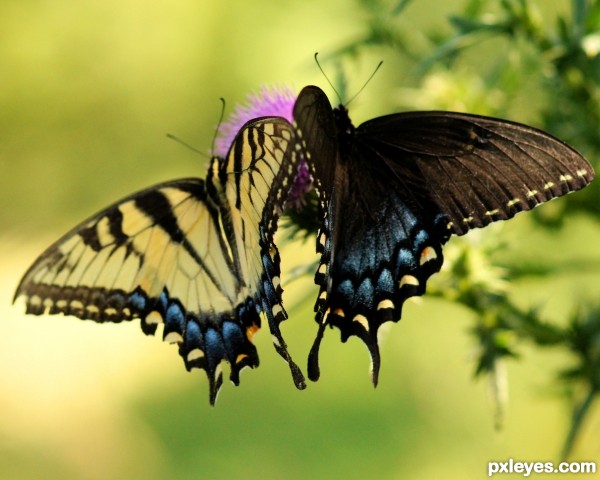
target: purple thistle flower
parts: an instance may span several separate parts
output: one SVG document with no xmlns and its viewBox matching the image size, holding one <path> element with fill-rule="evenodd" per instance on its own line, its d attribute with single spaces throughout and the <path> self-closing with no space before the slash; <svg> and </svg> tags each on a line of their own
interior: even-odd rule
<svg viewBox="0 0 600 480">
<path fill-rule="evenodd" d="M 287 200 L 284 209 L 293 208 L 300 211 L 305 204 L 305 198 L 312 188 L 313 184 L 313 180 L 311 175 L 304 155 L 302 155 L 299 161 L 297 173 L 290 188 Z"/>
<path fill-rule="evenodd" d="M 263 86 L 258 94 L 248 94 L 246 104 L 237 105 L 232 114 L 220 125 L 215 143 L 215 154 L 221 157 L 225 157 L 235 137 L 244 124 L 255 118 L 267 116 L 274 116 L 283 117 L 291 123 L 293 119 L 293 108 L 297 97 L 290 88 L 284 86 L 276 87 Z M 284 208 L 294 208 L 299 211 L 305 204 L 305 195 L 312 189 L 312 179 L 304 155 L 298 161 L 298 170 L 291 187 Z"/>
<path fill-rule="evenodd" d="M 296 98 L 294 93 L 289 87 L 271 87 L 263 86 L 258 94 L 251 94 L 247 96 L 246 104 L 237 105 L 232 114 L 220 125 L 215 144 L 215 154 L 221 157 L 225 157 L 235 137 L 244 124 L 253 119 L 258 117 L 271 116 L 277 116 L 282 117 L 291 122 L 293 121 L 293 108 Z"/>
</svg>

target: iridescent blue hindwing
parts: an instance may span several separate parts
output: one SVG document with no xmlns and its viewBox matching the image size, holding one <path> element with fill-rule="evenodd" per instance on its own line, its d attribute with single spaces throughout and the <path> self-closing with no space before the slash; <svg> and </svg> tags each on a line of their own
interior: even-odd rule
<svg viewBox="0 0 600 480">
<path fill-rule="evenodd" d="M 351 336 L 357 336 L 365 342 L 371 355 L 373 383 L 377 383 L 380 361 L 377 334 L 379 328 L 384 322 L 400 320 L 403 302 L 409 297 L 424 294 L 428 277 L 440 269 L 443 262 L 442 245 L 447 237 L 440 234 L 447 225 L 445 217 L 441 214 L 430 224 L 415 215 L 391 185 L 383 195 L 365 197 L 356 192 L 352 194 L 337 190 L 331 195 L 319 234 L 319 252 L 323 255 L 314 281 L 321 287 L 315 307 L 317 319 L 321 326 L 309 359 L 309 377 L 315 381 L 319 376 L 318 355 L 319 344 L 326 325 L 339 327 L 343 343 Z M 339 167 L 336 176 L 339 185 L 341 176 L 356 177 L 379 192 L 383 186 L 376 178 L 366 178 L 370 173 L 368 169 L 362 171 L 359 178 L 355 172 Z M 331 229 L 334 224 L 337 232 Z"/>
</svg>

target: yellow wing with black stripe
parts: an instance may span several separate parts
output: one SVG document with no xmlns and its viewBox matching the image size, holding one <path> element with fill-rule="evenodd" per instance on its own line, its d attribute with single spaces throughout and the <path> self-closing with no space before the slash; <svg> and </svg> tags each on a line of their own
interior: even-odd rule
<svg viewBox="0 0 600 480">
<path fill-rule="evenodd" d="M 278 116 L 253 120 L 241 128 L 225 159 L 213 158 L 206 179 L 182 179 L 160 184 L 129 196 L 95 215 L 72 230 L 47 249 L 28 270 L 16 291 L 15 298 L 25 297 L 27 313 L 39 315 L 60 313 L 101 322 L 116 322 L 140 318 L 142 330 L 147 334 L 154 334 L 159 324 L 164 324 L 163 340 L 178 344 L 187 369 L 198 368 L 207 371 L 210 387 L 210 400 L 213 404 L 222 382 L 221 363 L 225 361 L 231 364 L 231 379 L 237 386 L 241 368 L 259 366 L 258 354 L 251 340 L 261 323 L 260 312 L 266 315 L 276 349 L 289 364 L 297 387 L 304 388 L 304 377 L 289 355 L 278 326 L 287 316 L 281 302 L 279 254 L 273 240 L 278 218 L 296 170 L 287 151 L 291 141 L 292 131 L 288 122 Z"/>
</svg>

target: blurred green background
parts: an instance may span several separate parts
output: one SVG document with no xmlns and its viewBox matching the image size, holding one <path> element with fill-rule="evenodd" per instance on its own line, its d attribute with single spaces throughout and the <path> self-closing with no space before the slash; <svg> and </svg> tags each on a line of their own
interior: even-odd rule
<svg viewBox="0 0 600 480">
<path fill-rule="evenodd" d="M 486 379 L 473 380 L 475 341 L 468 334 L 474 315 L 467 309 L 431 295 L 406 303 L 402 322 L 389 328 L 382 342 L 382 368 L 379 387 L 374 391 L 368 377 L 368 353 L 356 338 L 342 346 L 337 330 L 327 333 L 322 350 L 322 379 L 298 392 L 264 330 L 255 337 L 262 363 L 257 371 L 244 371 L 239 389 L 225 383 L 215 408 L 209 407 L 205 374 L 187 374 L 175 349 L 141 333 L 138 323 L 104 326 L 62 317 L 25 317 L 21 303 L 11 307 L 12 295 L 22 274 L 39 253 L 69 227 L 120 197 L 159 181 L 189 176 L 204 176 L 208 159 L 166 138 L 168 132 L 209 153 L 224 96 L 228 111 L 263 84 L 287 84 L 297 89 L 311 82 L 329 90 L 312 57 L 321 51 L 326 71 L 336 82 L 339 64 L 326 57 L 364 35 L 369 3 L 343 0 L 237 1 L 28 1 L 4 0 L 0 6 L 0 332 L 0 477 L 4 479 L 217 478 L 479 479 L 486 477 L 488 460 L 557 461 L 570 422 L 571 406 L 556 380 L 556 371 L 571 361 L 565 353 L 520 346 L 523 361 L 504 362 L 510 383 L 503 429 L 494 430 L 494 410 Z M 398 23 L 416 48 L 401 53 L 375 47 L 342 58 L 350 95 L 358 91 L 381 58 L 385 64 L 351 106 L 354 123 L 402 108 L 444 108 L 499 115 L 537 125 L 546 99 L 539 91 L 539 79 L 526 70 L 517 78 L 499 70 L 496 87 L 490 90 L 481 75 L 487 65 L 505 54 L 502 43 L 490 40 L 455 69 L 440 69 L 425 77 L 419 75 L 417 58 L 427 45 L 423 32 L 449 33 L 448 17 L 470 2 L 416 1 L 403 10 Z M 525 215 L 473 234 L 472 243 L 494 237 L 509 243 L 514 264 L 537 256 L 582 264 L 595 257 L 600 233 L 597 223 L 584 216 L 568 217 L 562 230 L 542 235 Z M 598 269 L 585 269 L 547 278 L 521 279 L 507 287 L 517 303 L 537 305 L 552 321 L 563 322 L 577 299 L 597 299 Z M 303 366 L 316 330 L 312 310 L 316 290 L 308 276 L 287 284 L 284 300 L 291 318 L 282 328 L 294 359 Z M 593 405 L 575 446 L 573 459 L 600 461 L 600 409 Z M 313 242 L 281 242 L 284 272 L 315 260 Z M 569 13 L 570 1 L 537 2 L 541 16 L 549 22 Z M 594 151 L 578 144 L 576 132 L 568 140 L 588 154 Z M 555 202 L 542 209 L 553 214 Z"/>
</svg>

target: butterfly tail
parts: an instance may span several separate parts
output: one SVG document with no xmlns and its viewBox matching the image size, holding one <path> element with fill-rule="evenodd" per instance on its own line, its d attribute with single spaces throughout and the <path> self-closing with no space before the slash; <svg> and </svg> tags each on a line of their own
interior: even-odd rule
<svg viewBox="0 0 600 480">
<path fill-rule="evenodd" d="M 324 335 L 325 329 L 328 324 L 327 318 L 324 312 L 318 311 L 316 317 L 319 327 L 314 341 L 309 354 L 307 368 L 309 380 L 317 382 L 320 377 L 319 355 L 320 347 Z M 358 335 L 363 341 L 367 347 L 371 358 L 371 379 L 375 388 L 377 386 L 381 362 L 378 343 L 376 338 L 372 338 L 365 330 L 365 335 Z M 348 336 L 342 340 L 347 340 Z"/>
<path fill-rule="evenodd" d="M 377 331 L 374 332 L 374 337 L 367 333 L 367 337 L 361 337 L 368 349 L 371 359 L 370 376 L 374 387 L 377 387 L 381 362 L 380 358 L 380 354 L 379 347 L 377 339 Z"/>
<path fill-rule="evenodd" d="M 307 370 L 309 379 L 316 382 L 320 377 L 319 355 L 320 345 L 324 335 L 325 328 L 327 324 L 324 320 L 323 322 L 324 317 L 322 312 L 317 313 L 317 320 L 319 324 L 319 328 L 315 339 L 312 346 L 309 354 L 308 361 Z"/>
<path fill-rule="evenodd" d="M 265 313 L 267 318 L 274 346 L 277 352 L 286 362 L 289 366 L 295 386 L 301 390 L 306 388 L 306 382 L 301 370 L 298 366 L 292 359 L 280 330 L 280 323 L 287 319 L 287 314 L 281 302 L 283 290 L 280 284 L 280 276 L 279 265 L 280 261 L 278 249 L 273 243 L 267 241 L 264 231 L 261 228 L 261 245 L 270 245 L 270 247 L 263 247 L 261 252 L 264 271 L 262 285 L 262 293 L 261 297 L 262 309 Z"/>
<path fill-rule="evenodd" d="M 287 346 L 282 336 L 279 328 L 279 324 L 288 317 L 282 307 L 279 307 L 276 312 L 270 308 L 265 300 L 263 303 L 263 308 L 266 314 L 272 336 L 274 347 L 277 352 L 286 362 L 289 366 L 294 383 L 297 388 L 301 390 L 306 388 L 306 382 L 303 373 L 296 363 L 292 359 L 288 351 Z"/>
</svg>

